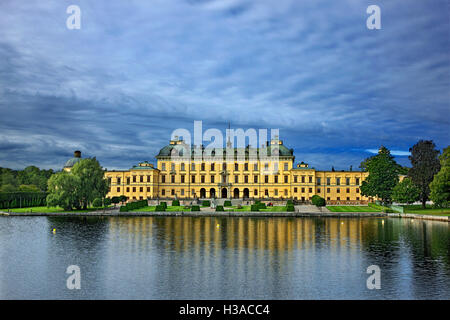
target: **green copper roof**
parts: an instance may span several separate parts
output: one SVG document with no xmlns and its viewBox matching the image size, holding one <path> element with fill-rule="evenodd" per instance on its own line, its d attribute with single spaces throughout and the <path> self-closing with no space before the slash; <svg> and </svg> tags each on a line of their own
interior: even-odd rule
<svg viewBox="0 0 450 320">
<path fill-rule="evenodd" d="M 70 159 L 66 161 L 66 162 L 64 166 L 64 168 L 70 168 L 74 166 L 77 162 L 81 160 L 81 158 L 75 157 L 74 157 Z"/>
<path fill-rule="evenodd" d="M 180 145 L 168 145 L 161 148 L 156 158 L 161 157 L 168 157 L 172 155 L 172 152 L 175 152 L 175 155 L 183 156 L 183 152 L 186 150 Z M 267 155 L 272 155 L 273 150 L 278 149 L 279 156 L 293 156 L 293 149 L 289 149 L 283 145 L 278 145 L 274 146 L 267 146 Z M 210 153 L 219 152 L 223 150 L 223 154 L 226 154 L 226 149 L 212 149 L 210 152 L 208 149 L 207 154 L 209 155 Z M 242 148 L 238 149 L 239 148 L 234 148 L 234 152 L 237 156 L 238 150 L 242 150 Z M 248 146 L 245 150 L 245 154 L 249 154 L 249 150 Z M 194 149 L 190 149 L 193 156 L 194 154 Z M 259 147 L 256 152 L 259 153 Z M 203 149 L 203 153 L 205 153 L 205 149 Z"/>
</svg>

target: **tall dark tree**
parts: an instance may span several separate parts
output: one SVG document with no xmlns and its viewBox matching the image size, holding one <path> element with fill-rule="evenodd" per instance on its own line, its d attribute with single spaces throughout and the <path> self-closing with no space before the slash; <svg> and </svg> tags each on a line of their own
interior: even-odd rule
<svg viewBox="0 0 450 320">
<path fill-rule="evenodd" d="M 426 208 L 426 201 L 429 199 L 430 191 L 429 185 L 433 180 L 434 175 L 440 170 L 440 162 L 438 157 L 440 153 L 436 148 L 435 144 L 430 140 L 421 140 L 410 149 L 411 155 L 409 156 L 412 166 L 408 172 L 408 176 L 412 179 L 413 183 L 420 189 L 420 196 L 419 198 L 422 203 L 422 207 Z"/>
<path fill-rule="evenodd" d="M 365 196 L 382 198 L 381 199 L 383 203 L 390 203 L 394 187 L 397 185 L 400 166 L 396 162 L 388 149 L 383 146 L 379 149 L 378 154 L 364 160 L 360 166 L 364 171 L 368 171 L 369 175 L 366 180 L 363 181 L 361 185 L 361 194 Z"/>
</svg>

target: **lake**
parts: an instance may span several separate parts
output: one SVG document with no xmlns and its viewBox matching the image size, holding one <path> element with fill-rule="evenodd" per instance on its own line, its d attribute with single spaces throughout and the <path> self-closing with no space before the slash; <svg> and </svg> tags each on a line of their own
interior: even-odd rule
<svg viewBox="0 0 450 320">
<path fill-rule="evenodd" d="M 95 217 L 83 218 L 61 217 L 0 217 L 0 299 L 450 299 L 450 225 L 445 222 L 390 218 L 279 218 L 181 217 Z M 67 275 L 66 270 L 69 265 L 78 265 L 81 273 L 81 289 L 69 290 L 66 286 Z M 368 290 L 366 283 L 368 277 L 367 268 L 375 264 L 381 269 L 381 289 Z"/>
</svg>

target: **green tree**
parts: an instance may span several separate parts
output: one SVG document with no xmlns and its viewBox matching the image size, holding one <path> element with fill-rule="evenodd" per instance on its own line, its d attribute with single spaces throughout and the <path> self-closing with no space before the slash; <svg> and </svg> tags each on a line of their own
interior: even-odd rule
<svg viewBox="0 0 450 320">
<path fill-rule="evenodd" d="M 18 189 L 14 186 L 10 184 L 5 184 L 1 186 L 0 191 L 3 192 L 7 193 L 8 192 L 16 192 L 17 190 Z"/>
<path fill-rule="evenodd" d="M 79 193 L 80 181 L 79 177 L 65 171 L 62 171 L 51 176 L 48 182 L 48 189 L 49 193 L 47 197 L 47 206 L 59 206 L 66 210 L 72 210 L 72 208 L 80 209 L 81 205 L 78 195 Z"/>
<path fill-rule="evenodd" d="M 120 198 L 120 202 L 122 202 L 122 204 L 128 200 L 128 197 L 124 195 L 121 195 Z"/>
<path fill-rule="evenodd" d="M 361 194 L 370 197 L 377 197 L 381 199 L 383 203 L 390 203 L 393 189 L 398 182 L 398 174 L 400 167 L 396 162 L 388 149 L 383 146 L 379 150 L 378 154 L 366 159 L 361 163 L 360 167 L 364 170 L 369 172 L 369 176 L 361 183 Z"/>
<path fill-rule="evenodd" d="M 411 180 L 410 178 L 405 178 L 394 187 L 392 195 L 392 199 L 397 202 L 401 203 L 405 203 L 409 204 L 413 203 L 418 200 L 420 195 L 420 191 Z"/>
<path fill-rule="evenodd" d="M 71 170 L 71 174 L 78 177 L 80 183 L 77 196 L 82 205 L 82 209 L 87 209 L 88 205 L 92 203 L 95 198 L 99 198 L 101 199 L 105 197 L 109 189 L 108 181 L 104 177 L 104 172 L 98 161 L 94 158 L 89 158 L 83 159 L 76 163 Z"/>
<path fill-rule="evenodd" d="M 441 167 L 440 171 L 434 176 L 433 180 L 430 185 L 430 198 L 433 202 L 435 206 L 440 207 L 448 207 L 450 204 L 450 146 L 447 146 L 439 158 Z"/>
<path fill-rule="evenodd" d="M 120 197 L 116 196 L 112 197 L 111 201 L 114 205 L 115 207 L 120 201 L 121 203 L 121 201 Z"/>
<path fill-rule="evenodd" d="M 98 208 L 102 207 L 102 199 L 98 198 L 95 198 L 92 203 L 92 206 L 96 208 Z"/>
<path fill-rule="evenodd" d="M 410 149 L 411 154 L 409 158 L 413 167 L 408 172 L 408 176 L 412 178 L 413 183 L 420 189 L 420 200 L 424 209 L 426 206 L 426 202 L 429 198 L 430 190 L 430 184 L 432 181 L 435 174 L 440 171 L 439 152 L 440 151 L 435 149 L 435 144 L 430 140 L 421 140 Z"/>
<path fill-rule="evenodd" d="M 106 207 L 110 205 L 111 203 L 111 199 L 109 198 L 105 198 L 104 201 L 104 206 Z"/>
</svg>

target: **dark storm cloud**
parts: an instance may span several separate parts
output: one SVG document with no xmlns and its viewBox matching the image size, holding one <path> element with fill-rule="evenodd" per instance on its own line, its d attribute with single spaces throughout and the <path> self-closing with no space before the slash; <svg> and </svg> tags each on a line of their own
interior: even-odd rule
<svg viewBox="0 0 450 320">
<path fill-rule="evenodd" d="M 234 1 L 191 1 L 132 1 L 126 2 L 78 1 L 82 14 L 81 30 L 67 30 L 66 25 L 66 7 L 73 3 L 62 1 L 1 2 L 0 10 L 0 166 L 19 168 L 31 164 L 59 169 L 76 148 L 82 150 L 84 156 L 96 156 L 106 168 L 127 168 L 141 160 L 152 160 L 159 149 L 168 142 L 171 132 L 178 128 L 192 129 L 194 120 L 203 120 L 204 128 L 226 128 L 231 121 L 233 128 L 279 128 L 281 139 L 294 150 L 298 161 L 306 161 L 318 169 L 358 167 L 360 162 L 382 144 L 394 150 L 402 164 L 407 164 L 406 152 L 418 139 L 433 139 L 440 148 L 447 146 L 449 139 L 449 42 L 450 28 L 446 1 L 401 1 L 381 2 L 382 30 L 367 30 L 365 24 L 368 1 Z"/>
</svg>

